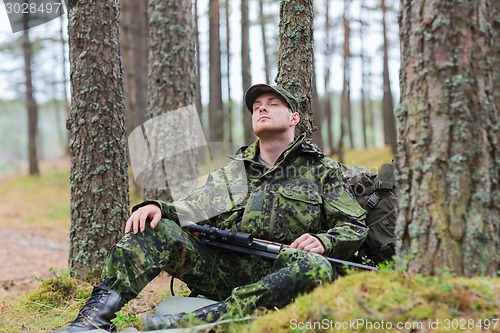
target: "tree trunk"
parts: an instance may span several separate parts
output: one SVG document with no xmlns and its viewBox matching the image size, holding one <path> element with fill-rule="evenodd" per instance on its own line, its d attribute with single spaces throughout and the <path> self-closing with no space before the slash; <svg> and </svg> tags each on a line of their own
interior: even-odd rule
<svg viewBox="0 0 500 333">
<path fill-rule="evenodd" d="M 324 150 L 324 144 L 321 131 L 321 126 L 323 122 L 323 114 L 322 110 L 320 106 L 317 88 L 317 83 L 314 59 L 313 60 L 312 86 L 312 111 L 313 123 L 314 127 L 317 127 L 316 131 L 313 132 L 312 137 L 313 141 L 318 145 L 321 150 Z"/>
<path fill-rule="evenodd" d="M 278 72 L 275 82 L 280 84 L 301 99 L 299 110 L 301 114 L 301 119 L 296 129 L 296 134 L 306 132 L 309 137 L 312 129 L 311 110 L 313 61 L 314 45 L 313 33 L 314 25 L 314 8 L 312 0 L 290 0 L 280 2 L 279 47 Z"/>
<path fill-rule="evenodd" d="M 332 116 L 333 112 L 330 91 L 330 67 L 333 51 L 333 43 L 331 39 L 331 27 L 329 15 L 329 1 L 325 1 L 325 53 L 324 57 L 325 61 L 324 73 L 325 101 L 324 100 L 325 108 L 324 107 L 327 124 L 327 140 L 329 148 L 329 153 L 333 154 L 335 150 L 333 130 L 333 123 Z"/>
<path fill-rule="evenodd" d="M 264 69 L 266 81 L 267 84 L 271 84 L 271 79 L 270 66 L 268 52 L 268 48 L 266 32 L 266 19 L 264 7 L 264 0 L 259 0 L 259 22 L 261 31 L 262 43 L 262 49 L 264 60 Z"/>
<path fill-rule="evenodd" d="M 221 58 L 220 35 L 219 25 L 220 23 L 220 7 L 219 0 L 211 0 L 209 3 L 209 71 L 210 75 L 209 86 L 209 118 L 210 140 L 213 142 L 222 142 L 224 130 L 223 123 L 224 124 L 221 79 Z"/>
<path fill-rule="evenodd" d="M 224 119 L 227 126 L 227 142 L 233 142 L 233 113 L 231 91 L 231 59 L 230 36 L 230 11 L 229 0 L 224 0 L 225 24 L 226 44 L 226 48 L 225 52 L 226 56 L 226 71 L 225 75 L 227 84 L 227 97 L 226 110 Z"/>
<path fill-rule="evenodd" d="M 31 175 L 39 175 L 38 159 L 37 154 L 37 141 L 38 137 L 37 133 L 38 121 L 38 106 L 33 93 L 32 74 L 31 66 L 32 64 L 32 46 L 29 35 L 29 14 L 25 13 L 23 16 L 23 26 L 24 30 L 23 35 L 22 44 L 24 59 L 25 79 L 26 97 L 26 101 L 28 125 L 28 151 L 29 173 Z"/>
<path fill-rule="evenodd" d="M 459 7 L 453 0 L 426 1 L 422 0 L 403 0 L 401 4 L 400 29 L 402 58 L 401 75 L 401 100 L 398 112 L 400 144 L 398 148 L 400 211 L 396 233 L 399 241 L 397 252 L 399 265 L 410 272 L 433 274 L 445 269 L 452 270 L 455 274 L 464 276 L 485 275 L 495 275 L 500 265 L 500 162 L 498 122 L 500 117 L 494 103 L 489 56 L 492 44 L 491 33 L 488 27 L 488 0 L 464 0 Z"/>
<path fill-rule="evenodd" d="M 251 63 L 249 41 L 249 13 L 248 0 L 241 0 L 241 31 L 242 35 L 241 40 L 241 49 L 242 71 L 242 76 L 243 92 L 245 92 L 249 89 L 252 84 L 251 71 Z M 256 138 L 253 132 L 251 117 L 251 113 L 246 109 L 246 106 L 243 106 L 243 115 L 245 144 L 249 144 L 255 140 Z"/>
<path fill-rule="evenodd" d="M 119 35 L 119 9 L 116 1 L 108 0 L 69 1 L 69 35 L 72 99 L 69 122 L 71 163 L 70 181 L 71 187 L 71 211 L 70 250 L 69 266 L 72 273 L 79 278 L 89 278 L 98 273 L 112 246 L 121 238 L 124 223 L 128 217 L 129 202 L 128 193 L 127 154 L 124 100 L 122 81 L 123 72 L 121 62 Z"/>
<path fill-rule="evenodd" d="M 121 0 L 121 10 L 122 18 L 120 22 L 122 50 L 123 50 L 124 80 L 127 121 L 127 134 L 144 123 L 147 106 L 147 59 L 148 55 L 147 34 L 147 2 L 134 0 Z"/>
<path fill-rule="evenodd" d="M 386 145 L 390 145 L 393 153 L 395 154 L 397 150 L 397 137 L 395 120 L 393 99 L 389 75 L 388 52 L 389 45 L 388 44 L 386 18 L 387 8 L 385 4 L 385 0 L 381 0 L 382 17 L 383 35 L 383 104 L 384 136 Z"/>
<path fill-rule="evenodd" d="M 194 0 L 194 36 L 196 52 L 196 63 L 195 86 L 195 102 L 198 115 L 201 122 L 202 116 L 203 108 L 201 96 L 201 70 L 200 47 L 199 38 L 198 17 L 198 0 Z"/>
<path fill-rule="evenodd" d="M 493 31 L 492 57 L 491 55 L 493 77 L 494 91 L 494 99 L 497 110 L 500 110 L 500 1 L 491 0 L 490 4 L 491 8 L 490 12 L 491 14 L 491 23 Z"/>
<path fill-rule="evenodd" d="M 154 163 L 145 175 L 146 181 L 144 195 L 146 199 L 160 199 L 166 201 L 171 201 L 180 197 L 189 190 L 189 184 L 181 184 L 186 180 L 186 176 L 191 177 L 197 174 L 196 168 L 197 156 L 196 150 L 192 149 L 177 153 L 178 147 L 182 145 L 187 147 L 196 141 L 196 136 L 202 134 L 196 132 L 190 108 L 194 108 L 195 98 L 195 50 L 193 34 L 194 25 L 191 0 L 149 0 L 148 9 L 149 34 L 148 107 L 147 118 L 151 126 L 146 129 L 144 134 L 148 139 L 151 156 Z M 166 113 L 177 110 L 181 111 L 166 116 Z M 190 142 L 183 142 L 185 137 Z"/>
<path fill-rule="evenodd" d="M 123 54 L 125 101 L 125 105 L 127 124 L 127 136 L 136 128 L 144 123 L 147 107 L 147 34 L 147 2 L 134 0 L 121 0 L 121 7 L 120 34 Z M 133 182 L 133 191 L 136 197 L 140 197 L 142 191 L 137 184 Z"/>
<path fill-rule="evenodd" d="M 352 125 L 351 94 L 350 90 L 351 70 L 350 35 L 350 0 L 344 0 L 344 16 L 343 14 L 344 32 L 343 57 L 344 61 L 343 76 L 343 87 L 341 101 L 341 123 L 343 123 L 343 133 L 347 132 L 350 147 L 354 149 L 354 143 Z M 344 135 L 341 136 L 341 141 L 343 141 Z"/>
<path fill-rule="evenodd" d="M 368 124 L 367 105 L 366 107 L 367 101 L 365 83 L 367 81 L 366 68 L 366 58 L 364 46 L 365 44 L 364 37 L 365 31 L 364 27 L 366 23 L 363 19 L 363 13 L 365 5 L 364 0 L 361 0 L 361 10 L 360 28 L 359 33 L 361 49 L 360 48 L 361 70 L 361 105 L 362 125 L 361 129 L 363 138 L 363 148 L 367 148 L 368 146 L 367 130 Z"/>
</svg>

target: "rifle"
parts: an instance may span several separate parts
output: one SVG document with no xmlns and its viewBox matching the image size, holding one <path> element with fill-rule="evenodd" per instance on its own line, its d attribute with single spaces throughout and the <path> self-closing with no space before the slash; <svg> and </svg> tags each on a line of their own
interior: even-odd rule
<svg viewBox="0 0 500 333">
<path fill-rule="evenodd" d="M 185 229 L 198 237 L 200 237 L 205 244 L 244 254 L 250 254 L 269 259 L 275 259 L 281 250 L 290 246 L 265 240 L 258 239 L 254 239 L 251 234 L 244 232 L 234 232 L 227 229 L 222 230 L 209 225 L 199 225 L 192 223 L 184 226 Z M 378 271 L 378 268 L 354 262 L 337 259 L 329 257 L 325 257 L 331 264 L 352 266 L 368 270 Z"/>
</svg>

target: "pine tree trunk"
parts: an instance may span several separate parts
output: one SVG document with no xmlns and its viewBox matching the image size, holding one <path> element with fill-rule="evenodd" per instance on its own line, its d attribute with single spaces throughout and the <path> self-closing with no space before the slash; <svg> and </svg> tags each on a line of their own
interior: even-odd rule
<svg viewBox="0 0 500 333">
<path fill-rule="evenodd" d="M 32 74 L 31 66 L 32 64 L 32 46 L 29 35 L 29 14 L 23 14 L 23 22 L 24 28 L 22 44 L 24 59 L 25 78 L 26 96 L 26 101 L 28 125 L 28 155 L 29 175 L 39 175 L 38 159 L 37 154 L 37 141 L 38 137 L 37 133 L 38 121 L 38 107 L 33 93 Z"/>
<path fill-rule="evenodd" d="M 332 116 L 333 112 L 332 107 L 330 91 L 330 68 L 331 60 L 333 52 L 333 45 L 330 35 L 331 31 L 331 27 L 329 13 L 330 12 L 329 1 L 325 1 L 325 6 L 325 53 L 324 57 L 325 61 L 324 81 L 325 93 L 325 102 L 324 100 L 325 108 L 324 107 L 327 126 L 327 140 L 329 148 L 329 153 L 334 154 L 335 148 L 333 134 L 333 123 Z"/>
<path fill-rule="evenodd" d="M 147 2 L 134 0 L 121 0 L 121 10 L 120 33 L 123 53 L 124 79 L 124 85 L 126 97 L 127 130 L 127 134 L 142 124 L 145 120 L 147 105 L 147 59 L 148 55 L 147 42 Z"/>
<path fill-rule="evenodd" d="M 388 52 L 388 44 L 387 31 L 386 16 L 387 8 L 385 4 L 385 0 L 381 0 L 382 17 L 383 37 L 383 108 L 384 130 L 385 144 L 390 145 L 393 153 L 395 154 L 397 150 L 397 137 L 395 120 L 393 99 L 389 75 Z"/>
<path fill-rule="evenodd" d="M 241 0 L 241 31 L 242 35 L 241 40 L 241 48 L 242 70 L 242 76 L 243 92 L 245 92 L 249 89 L 252 84 L 251 71 L 251 64 L 249 40 L 249 29 L 250 25 L 249 20 L 249 13 L 248 0 Z M 255 140 L 256 138 L 253 132 L 251 117 L 251 113 L 247 110 L 245 104 L 243 107 L 243 115 L 245 144 L 249 144 Z"/>
<path fill-rule="evenodd" d="M 233 142 L 233 114 L 231 90 L 231 64 L 230 31 L 230 11 L 229 0 L 224 0 L 225 23 L 226 45 L 226 71 L 225 75 L 227 84 L 227 99 L 225 117 L 225 121 L 227 128 L 227 142 L 229 143 Z"/>
<path fill-rule="evenodd" d="M 351 87 L 351 62 L 350 39 L 350 0 L 344 0 L 344 13 L 343 17 L 344 31 L 343 56 L 344 63 L 343 74 L 343 87 L 341 101 L 341 110 L 344 133 L 346 133 L 349 141 L 349 145 L 352 149 L 354 146 L 354 142 L 352 126 Z"/>
<path fill-rule="evenodd" d="M 177 114 L 164 118 L 165 113 L 188 107 L 194 107 L 195 99 L 195 50 L 193 34 L 194 25 L 191 0 L 149 0 L 148 10 L 149 34 L 148 107 L 147 118 L 152 125 L 152 131 L 144 133 L 148 137 L 149 145 L 154 161 L 161 160 L 161 163 L 156 163 L 149 171 L 148 181 L 154 179 L 150 186 L 145 186 L 144 195 L 146 199 L 160 199 L 166 201 L 171 201 L 180 197 L 189 190 L 189 184 L 181 185 L 187 178 L 197 174 L 196 168 L 197 154 L 195 150 L 187 150 L 175 154 L 178 145 L 188 145 L 186 142 L 179 142 L 180 138 L 187 138 L 193 140 L 189 144 L 196 142 L 196 136 L 201 134 L 196 132 L 189 114 L 189 108 L 184 109 L 174 125 L 170 122 Z M 169 119 L 164 121 L 159 119 Z"/>
<path fill-rule="evenodd" d="M 72 99 L 72 103 L 68 125 L 70 133 L 71 172 L 70 177 L 71 191 L 70 270 L 76 276 L 83 279 L 94 276 L 98 273 L 112 246 L 121 238 L 124 223 L 128 217 L 129 202 L 128 191 L 126 131 L 123 88 L 122 84 L 123 76 L 121 61 L 119 35 L 119 9 L 116 1 L 108 0 L 94 0 L 90 1 L 69 1 L 69 35 Z"/>
<path fill-rule="evenodd" d="M 199 1 L 195 0 L 193 5 L 194 9 L 194 37 L 196 53 L 196 63 L 195 86 L 195 103 L 199 119 L 201 122 L 202 116 L 203 108 L 201 96 L 201 66 L 200 51 L 199 34 L 198 21 L 199 17 L 198 12 L 198 2 Z"/>
<path fill-rule="evenodd" d="M 493 31 L 493 35 L 492 52 L 491 56 L 493 77 L 494 93 L 494 99 L 497 110 L 500 110 L 500 1 L 492 0 L 490 3 L 491 23 Z"/>
<path fill-rule="evenodd" d="M 264 60 L 264 69 L 266 81 L 267 84 L 271 84 L 271 79 L 270 66 L 268 52 L 268 47 L 266 31 L 266 19 L 264 7 L 264 0 L 259 0 L 259 22 L 261 31 L 262 43 L 262 49 Z"/>
<path fill-rule="evenodd" d="M 399 242 L 397 250 L 399 265 L 410 272 L 433 274 L 447 268 L 459 276 L 495 275 L 500 265 L 500 147 L 498 126 L 499 118 L 493 99 L 491 68 L 488 58 L 491 51 L 491 32 L 488 28 L 488 0 L 464 0 L 459 7 L 453 0 L 426 1 L 422 0 L 405 0 L 401 2 L 400 29 L 402 58 L 401 75 L 401 102 L 398 111 L 400 145 L 398 151 L 400 213 L 396 232 Z"/>
<path fill-rule="evenodd" d="M 121 7 L 120 34 L 123 54 L 125 101 L 125 105 L 127 125 L 127 136 L 136 128 L 144 123 L 147 109 L 147 48 L 147 2 L 134 0 L 121 0 Z M 133 190 L 136 197 L 140 197 L 142 192 L 141 188 L 134 182 L 132 182 Z"/>
<path fill-rule="evenodd" d="M 298 110 L 301 114 L 301 120 L 296 129 L 297 134 L 306 132 L 310 137 L 312 128 L 311 111 L 312 89 L 313 56 L 314 50 L 313 36 L 314 24 L 314 8 L 312 0 L 291 0 L 280 2 L 279 46 L 278 72 L 275 82 L 281 84 L 291 92 L 302 99 Z"/>
<path fill-rule="evenodd" d="M 224 128 L 222 92 L 221 81 L 221 61 L 220 32 L 219 28 L 220 20 L 220 5 L 219 0 L 211 0 L 209 3 L 209 69 L 210 76 L 209 85 L 209 108 L 208 106 L 210 125 L 210 141 L 215 142 L 222 142 L 223 138 Z"/>
<path fill-rule="evenodd" d="M 366 87 L 365 87 L 367 79 L 366 70 L 366 58 L 364 46 L 365 46 L 364 35 L 365 31 L 364 27 L 366 23 L 362 18 L 360 20 L 360 28 L 359 33 L 361 49 L 360 48 L 361 71 L 361 106 L 362 126 L 361 128 L 363 140 L 363 148 L 367 148 L 368 146 L 367 129 L 368 125 L 367 120 L 368 122 L 366 99 L 367 101 L 366 92 Z M 359 16 L 363 17 L 363 13 L 365 5 L 364 0 L 361 0 L 361 15 Z"/>
<path fill-rule="evenodd" d="M 313 125 L 318 128 L 313 132 L 312 137 L 313 141 L 318 145 L 321 150 L 324 150 L 324 144 L 321 131 L 321 126 L 323 122 L 323 113 L 319 102 L 319 98 L 317 89 L 316 70 L 315 72 L 314 58 L 313 60 L 313 64 L 312 87 L 312 109 Z"/>
</svg>

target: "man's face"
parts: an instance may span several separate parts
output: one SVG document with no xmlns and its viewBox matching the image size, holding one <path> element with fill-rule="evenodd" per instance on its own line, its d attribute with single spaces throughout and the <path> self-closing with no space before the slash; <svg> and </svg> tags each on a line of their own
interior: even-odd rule
<svg viewBox="0 0 500 333">
<path fill-rule="evenodd" d="M 252 111 L 252 122 L 254 133 L 260 138 L 263 134 L 282 133 L 291 130 L 298 122 L 299 118 L 298 113 L 292 113 L 289 108 L 288 104 L 278 95 L 274 93 L 266 93 L 261 95 L 254 101 Z"/>
</svg>

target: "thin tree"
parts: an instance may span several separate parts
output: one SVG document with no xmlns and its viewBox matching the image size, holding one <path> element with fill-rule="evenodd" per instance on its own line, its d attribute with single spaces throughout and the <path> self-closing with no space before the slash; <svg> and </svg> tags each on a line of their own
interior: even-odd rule
<svg viewBox="0 0 500 333">
<path fill-rule="evenodd" d="M 325 38 L 324 71 L 324 82 L 325 98 L 324 102 L 325 106 L 324 108 L 327 125 L 327 140 L 330 154 L 333 154 L 335 150 L 333 130 L 333 114 L 331 97 L 330 76 L 330 69 L 334 47 L 333 41 L 331 35 L 332 26 L 330 23 L 330 8 L 329 3 L 331 2 L 327 0 L 325 3 Z"/>
<path fill-rule="evenodd" d="M 281 84 L 297 97 L 301 100 L 299 107 L 301 115 L 301 120 L 297 127 L 297 134 L 306 132 L 309 137 L 311 135 L 312 125 L 311 105 L 312 95 L 313 58 L 314 46 L 313 40 L 314 20 L 314 8 L 312 0 L 291 0 L 280 2 L 279 45 L 278 73 L 275 80 L 277 84 Z"/>
<path fill-rule="evenodd" d="M 225 121 L 227 128 L 227 134 L 228 132 L 227 140 L 229 143 L 233 142 L 233 112 L 231 90 L 231 66 L 230 29 L 230 11 L 229 0 L 224 0 L 225 26 L 225 47 L 226 65 L 225 78 L 227 85 L 227 99 L 225 111 Z"/>
<path fill-rule="evenodd" d="M 264 0 L 259 0 L 259 23 L 261 32 L 262 44 L 262 49 L 264 61 L 264 71 L 267 85 L 271 82 L 271 78 L 270 67 L 268 45 L 267 39 L 266 28 L 267 18 L 265 12 L 265 5 Z"/>
<path fill-rule="evenodd" d="M 120 239 L 124 221 L 128 218 L 129 204 L 128 189 L 126 132 L 121 60 L 119 34 L 119 11 L 118 2 L 111 0 L 69 1 L 69 36 L 72 101 L 69 120 L 71 167 L 70 176 L 71 198 L 71 219 L 69 264 L 71 272 L 79 278 L 89 278 L 98 273 L 112 246 Z"/>
<path fill-rule="evenodd" d="M 168 112 L 178 110 L 182 108 L 194 106 L 195 100 L 195 55 L 194 24 L 191 0 L 149 0 L 148 7 L 148 43 L 149 47 L 148 70 L 148 104 L 147 119 L 151 121 L 153 130 L 147 134 L 150 150 L 153 155 L 153 160 L 162 159 L 161 163 L 153 165 L 150 171 L 149 179 L 160 179 L 162 184 L 156 181 L 145 187 L 144 198 L 159 199 L 171 202 L 173 198 L 172 185 L 176 185 L 175 196 L 188 191 L 189 186 L 180 187 L 185 175 L 196 175 L 196 169 L 197 155 L 195 151 L 187 151 L 172 157 L 176 145 L 187 143 L 176 141 L 182 137 L 193 138 L 201 133 L 194 133 L 190 121 L 189 108 L 183 109 L 185 117 L 180 116 L 176 125 L 165 121 L 167 128 L 162 128 L 164 121 L 153 121 Z M 173 119 L 177 115 L 166 119 Z M 182 182 L 173 184 L 178 180 Z"/>
<path fill-rule="evenodd" d="M 365 51 L 365 43 L 364 39 L 365 33 L 365 27 L 367 23 L 364 19 L 363 15 L 365 7 L 365 1 L 361 0 L 360 13 L 360 18 L 359 22 L 360 26 L 359 30 L 359 34 L 361 49 L 360 48 L 361 71 L 362 78 L 361 83 L 361 103 L 362 127 L 363 147 L 367 148 L 369 144 L 368 143 L 367 132 L 368 128 L 367 99 L 366 87 L 367 75 L 367 71 L 366 67 L 367 59 Z"/>
<path fill-rule="evenodd" d="M 199 119 L 202 119 L 203 106 L 201 96 L 201 68 L 200 49 L 199 34 L 198 21 L 199 17 L 198 10 L 198 0 L 195 0 L 193 6 L 194 32 L 193 30 L 195 44 L 196 54 L 196 63 L 195 86 L 195 103 Z"/>
<path fill-rule="evenodd" d="M 32 74 L 32 54 L 33 56 L 32 45 L 29 35 L 29 13 L 23 13 L 23 29 L 24 29 L 22 41 L 22 46 L 24 59 L 26 102 L 28 124 L 28 151 L 29 173 L 31 175 L 39 175 L 39 170 L 37 153 L 38 127 L 38 105 L 35 99 L 33 91 Z"/>
<path fill-rule="evenodd" d="M 343 71 L 343 86 L 341 98 L 341 134 L 339 146 L 339 159 L 343 161 L 343 140 L 346 133 L 350 144 L 349 145 L 352 149 L 354 146 L 354 142 L 352 124 L 351 88 L 351 62 L 350 39 L 350 0 L 344 0 L 344 12 L 343 16 L 344 32 L 343 55 L 344 64 Z"/>
<path fill-rule="evenodd" d="M 243 93 L 252 85 L 251 71 L 250 44 L 249 30 L 250 26 L 249 17 L 249 11 L 248 0 L 241 0 L 241 60 Z M 255 140 L 255 136 L 253 133 L 251 118 L 251 114 L 246 110 L 246 106 L 243 106 L 244 136 L 246 145 L 250 143 Z"/>
<path fill-rule="evenodd" d="M 401 2 L 400 29 L 402 59 L 401 74 L 401 98 L 398 110 L 400 144 L 398 148 L 400 211 L 396 233 L 399 240 L 397 251 L 399 265 L 406 271 L 432 274 L 447 268 L 459 276 L 496 275 L 500 264 L 500 159 L 499 116 L 493 100 L 492 69 L 489 59 L 493 40 L 489 22 L 489 0 L 464 0 L 459 7 L 451 0 L 426 1 L 422 0 L 405 0 Z"/>
<path fill-rule="evenodd" d="M 318 146 L 321 150 L 324 150 L 324 143 L 321 131 L 321 125 L 323 122 L 323 113 L 319 101 L 317 86 L 317 79 L 315 67 L 314 54 L 313 57 L 312 83 L 311 87 L 312 89 L 312 99 L 311 103 L 312 111 L 313 124 L 316 130 L 313 132 L 312 137 L 313 140 Z"/>
<path fill-rule="evenodd" d="M 224 130 L 223 123 L 223 106 L 221 80 L 221 61 L 220 32 L 219 28 L 220 22 L 220 5 L 219 0 L 211 0 L 209 3 L 209 71 L 210 75 L 209 86 L 209 104 L 208 109 L 209 113 L 210 133 L 210 140 L 213 142 L 222 142 Z"/>
<path fill-rule="evenodd" d="M 393 99 L 389 74 L 389 54 L 388 56 L 389 49 L 388 32 L 386 20 L 388 9 L 385 0 L 382 0 L 380 5 L 382 13 L 383 41 L 383 101 L 382 105 L 383 109 L 384 131 L 385 144 L 390 145 L 393 153 L 396 153 L 397 147 L 397 137 L 395 120 Z"/>
</svg>

